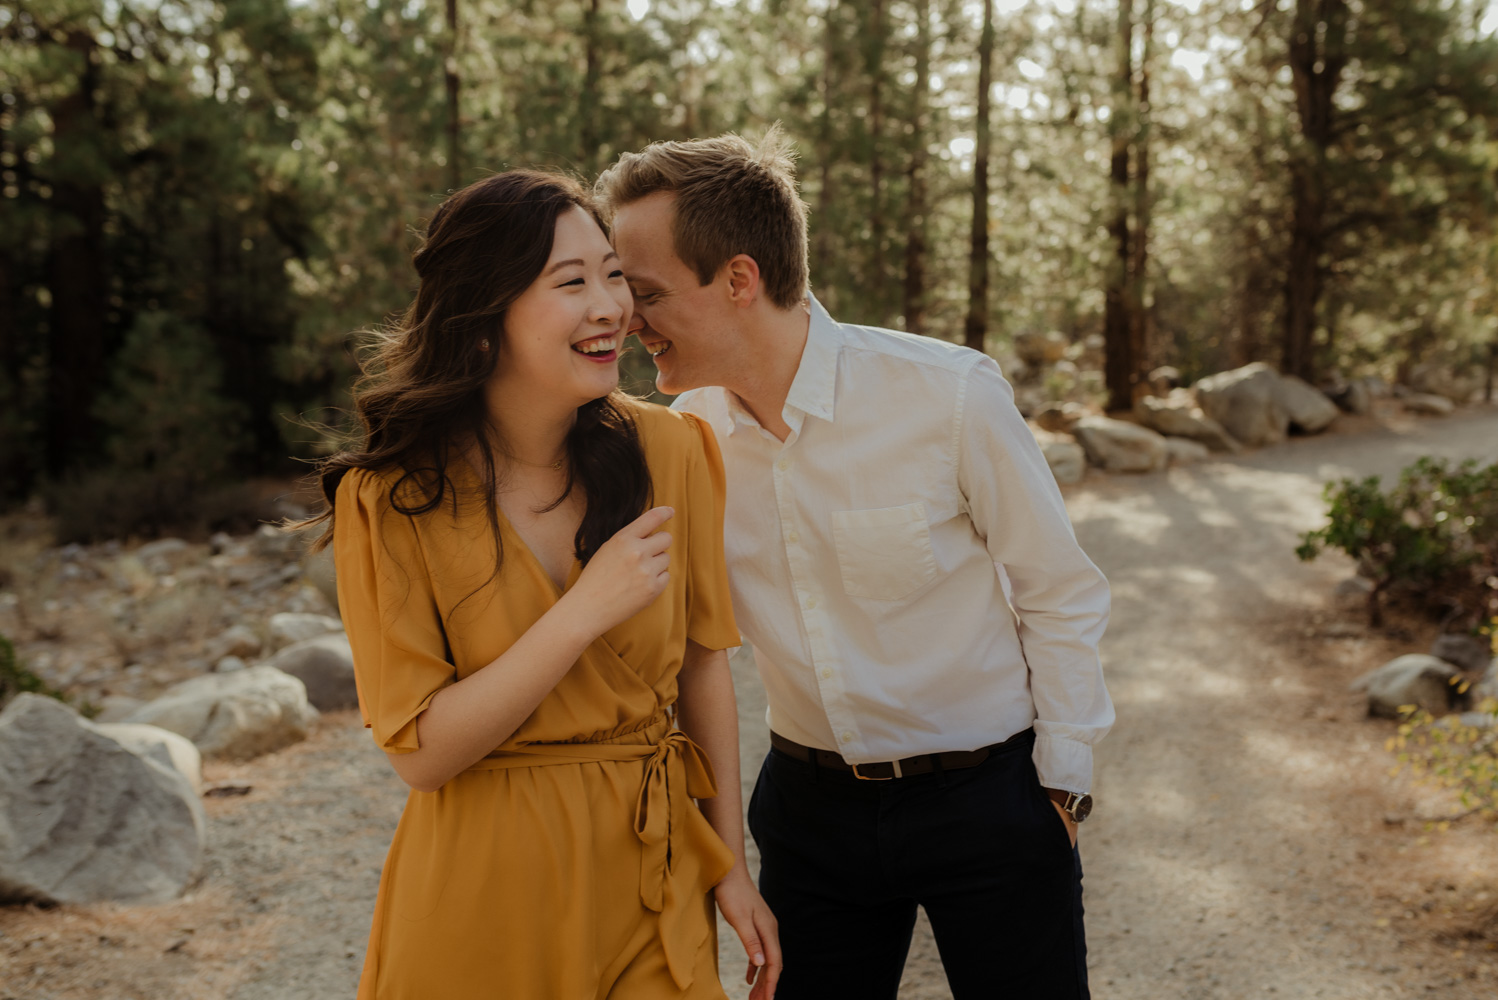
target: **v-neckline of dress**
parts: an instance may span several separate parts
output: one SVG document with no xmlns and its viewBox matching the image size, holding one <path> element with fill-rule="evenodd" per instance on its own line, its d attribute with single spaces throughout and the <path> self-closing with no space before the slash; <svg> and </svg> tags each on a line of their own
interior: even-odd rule
<svg viewBox="0 0 1498 1000">
<path fill-rule="evenodd" d="M 494 498 L 494 511 L 502 533 L 507 532 L 511 535 L 528 562 L 534 574 L 544 581 L 554 603 L 569 591 L 581 574 L 581 561 L 573 554 L 564 582 L 560 587 L 524 537 L 504 512 L 497 498 Z M 475 485 L 482 488 L 483 484 L 482 478 L 465 457 L 462 461 L 462 468 Z"/>
</svg>

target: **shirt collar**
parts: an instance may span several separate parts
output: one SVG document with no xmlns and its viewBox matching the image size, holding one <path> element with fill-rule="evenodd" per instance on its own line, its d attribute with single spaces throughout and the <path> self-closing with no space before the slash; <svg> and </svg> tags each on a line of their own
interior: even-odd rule
<svg viewBox="0 0 1498 1000">
<path fill-rule="evenodd" d="M 810 319 L 807 339 L 798 368 L 787 397 L 786 406 L 826 421 L 831 421 L 834 415 L 837 361 L 842 339 L 840 327 L 816 298 L 809 295 Z"/>
</svg>

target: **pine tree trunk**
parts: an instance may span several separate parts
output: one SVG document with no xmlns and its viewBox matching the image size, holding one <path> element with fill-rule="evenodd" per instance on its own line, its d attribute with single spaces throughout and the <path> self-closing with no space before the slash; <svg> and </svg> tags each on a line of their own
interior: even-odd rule
<svg viewBox="0 0 1498 1000">
<path fill-rule="evenodd" d="M 458 43 L 459 35 L 458 12 L 458 0 L 446 0 L 446 24 L 448 36 L 448 50 L 445 61 L 445 80 L 447 103 L 447 124 L 449 185 L 453 191 L 462 187 L 462 170 L 460 152 L 460 80 L 458 72 Z"/>
<path fill-rule="evenodd" d="M 970 257 L 969 308 L 964 327 L 964 344 L 973 350 L 984 351 L 987 331 L 988 263 L 988 228 L 989 160 L 991 141 L 990 98 L 994 33 L 992 0 L 984 0 L 983 26 L 979 49 L 979 70 Z"/>
<path fill-rule="evenodd" d="M 1105 381 L 1110 411 L 1131 410 L 1137 360 L 1133 355 L 1133 321 L 1130 307 L 1131 257 L 1129 216 L 1130 148 L 1134 123 L 1131 108 L 1133 90 L 1132 43 L 1132 0 L 1119 0 L 1115 44 L 1117 67 L 1112 89 L 1113 99 L 1109 122 L 1111 141 L 1110 179 L 1110 234 L 1113 240 L 1114 260 L 1108 270 L 1105 287 L 1104 342 Z"/>
<path fill-rule="evenodd" d="M 47 468 L 54 476 L 63 472 L 77 456 L 95 444 L 97 427 L 91 412 L 105 379 L 105 319 L 107 308 L 107 281 L 104 241 L 106 210 L 104 192 L 92 169 L 101 153 L 96 144 L 98 126 L 94 96 L 101 85 L 95 42 L 89 33 L 77 29 L 66 36 L 65 46 L 80 65 L 77 88 L 52 107 L 54 160 L 60 167 L 52 185 L 53 233 L 46 263 L 47 286 L 50 293 L 48 389 Z"/>
<path fill-rule="evenodd" d="M 1131 382 L 1135 387 L 1146 379 L 1151 363 L 1151 330 L 1153 311 L 1147 304 L 1147 281 L 1151 216 L 1150 167 L 1150 71 L 1154 23 L 1154 0 L 1145 0 L 1142 53 L 1140 60 L 1134 148 L 1134 229 L 1131 239 L 1131 290 L 1129 294 Z"/>
<path fill-rule="evenodd" d="M 580 96 L 579 161 L 591 171 L 598 167 L 600 138 L 598 123 L 598 113 L 600 74 L 600 45 L 598 24 L 601 0 L 589 0 L 584 12 L 584 44 L 585 48 L 583 92 Z"/>
<path fill-rule="evenodd" d="M 821 85 L 823 106 L 820 113 L 818 136 L 820 163 L 820 185 L 815 223 L 813 274 L 819 299 L 828 310 L 837 313 L 836 289 L 831 282 L 834 228 L 832 220 L 832 207 L 834 194 L 833 163 L 835 158 L 833 116 L 837 46 L 837 32 L 836 25 L 840 4 L 837 0 L 831 0 L 824 15 L 823 61 Z"/>
<path fill-rule="evenodd" d="M 914 0 L 917 25 L 911 154 L 907 170 L 908 196 L 905 224 L 906 234 L 903 306 L 904 326 L 910 333 L 924 333 L 927 193 L 926 189 L 927 131 L 930 79 L 930 19 L 929 0 Z"/>
<path fill-rule="evenodd" d="M 1348 12 L 1346 0 L 1297 0 L 1289 47 L 1289 58 L 1300 125 L 1300 143 L 1291 156 L 1292 235 L 1286 274 L 1284 333 L 1282 348 L 1282 371 L 1310 380 L 1315 378 L 1314 336 L 1323 275 L 1321 258 L 1324 250 L 1328 186 L 1326 153 L 1331 142 L 1335 96 L 1346 61 L 1345 35 Z"/>
</svg>

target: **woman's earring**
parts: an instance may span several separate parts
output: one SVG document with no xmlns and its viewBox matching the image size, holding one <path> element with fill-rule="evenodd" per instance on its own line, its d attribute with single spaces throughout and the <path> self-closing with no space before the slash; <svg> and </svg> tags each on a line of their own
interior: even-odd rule
<svg viewBox="0 0 1498 1000">
<path fill-rule="evenodd" d="M 479 346 L 480 350 L 487 351 L 490 349 L 490 342 L 488 338 L 481 339 L 481 341 Z"/>
</svg>

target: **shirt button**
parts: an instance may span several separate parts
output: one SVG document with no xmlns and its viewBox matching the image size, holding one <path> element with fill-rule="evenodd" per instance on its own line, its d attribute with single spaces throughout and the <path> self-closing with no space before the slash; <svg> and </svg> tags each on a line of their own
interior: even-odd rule
<svg viewBox="0 0 1498 1000">
<path fill-rule="evenodd" d="M 853 739 L 853 733 L 845 731 L 841 734 L 840 739 L 842 743 L 850 743 Z"/>
<path fill-rule="evenodd" d="M 799 535 L 797 531 L 791 530 L 787 536 L 787 541 L 791 544 L 795 544 L 799 542 Z"/>
<path fill-rule="evenodd" d="M 784 471 L 788 469 L 790 462 L 789 458 L 781 458 L 776 463 L 777 467 L 780 471 Z"/>
<path fill-rule="evenodd" d="M 816 608 L 818 603 L 817 599 L 814 595 L 806 598 L 804 603 L 804 607 L 809 610 Z"/>
<path fill-rule="evenodd" d="M 833 675 L 832 669 L 824 667 L 820 671 L 822 679 L 830 679 Z"/>
</svg>

